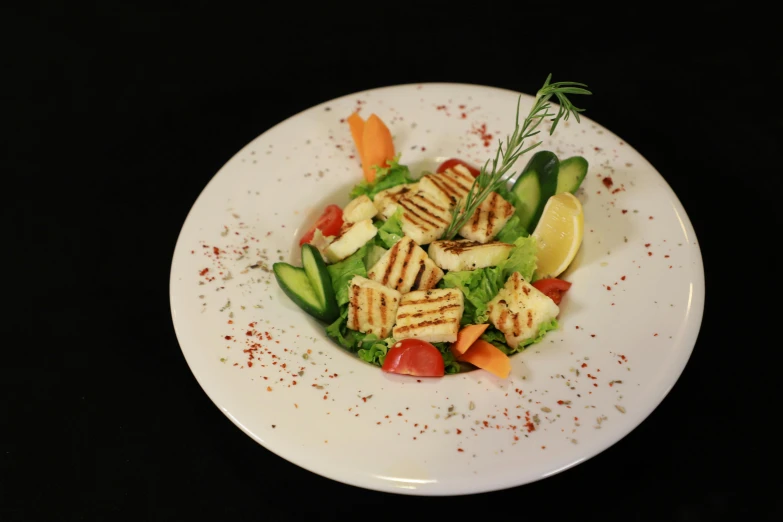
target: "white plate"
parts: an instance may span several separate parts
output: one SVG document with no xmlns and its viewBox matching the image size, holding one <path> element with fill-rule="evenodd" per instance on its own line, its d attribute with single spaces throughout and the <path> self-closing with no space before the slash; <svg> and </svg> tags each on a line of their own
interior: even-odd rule
<svg viewBox="0 0 783 522">
<path fill-rule="evenodd" d="M 579 196 L 585 211 L 585 238 L 575 262 L 563 276 L 574 284 L 561 305 L 560 329 L 512 359 L 512 375 L 503 381 L 481 370 L 435 380 L 387 375 L 330 342 L 319 323 L 303 313 L 281 292 L 270 272 L 250 265 L 298 258 L 297 238 L 327 203 L 346 204 L 348 190 L 362 177 L 345 118 L 358 106 L 365 117 L 375 112 L 389 125 L 402 161 L 416 172 L 453 156 L 480 163 L 493 154 L 497 141 L 512 130 L 518 93 L 481 86 L 457 84 L 397 85 L 350 95 L 308 109 L 265 132 L 231 158 L 204 189 L 185 220 L 173 257 L 169 291 L 174 325 L 185 359 L 203 389 L 230 420 L 264 447 L 303 468 L 341 482 L 380 491 L 428 495 L 477 493 L 520 485 L 563 471 L 605 450 L 641 423 L 665 397 L 680 375 L 694 347 L 702 317 L 705 292 L 702 259 L 692 225 L 674 193 L 652 165 L 620 138 L 584 116 L 580 125 L 572 119 L 541 145 L 563 157 L 581 153 L 591 164 Z M 522 95 L 522 115 L 532 106 L 532 96 Z M 262 348 L 248 354 L 253 344 Z"/>
</svg>

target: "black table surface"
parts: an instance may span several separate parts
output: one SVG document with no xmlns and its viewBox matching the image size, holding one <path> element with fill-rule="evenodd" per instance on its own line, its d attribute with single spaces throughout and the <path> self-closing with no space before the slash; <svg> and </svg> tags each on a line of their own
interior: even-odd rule
<svg viewBox="0 0 783 522">
<path fill-rule="evenodd" d="M 762 520 L 783 519 L 780 438 L 775 422 L 780 402 L 774 336 L 777 284 L 766 279 L 776 265 L 771 251 L 781 223 L 778 200 L 782 111 L 776 91 L 783 65 L 760 21 L 714 6 L 692 16 L 656 8 L 617 11 L 610 4 L 582 6 L 584 12 L 558 11 L 558 6 L 426 4 L 348 7 L 256 4 L 233 7 L 205 2 L 151 7 L 114 3 L 83 7 L 53 2 L 21 7 L 3 20 L 8 25 L 3 86 L 6 160 L 3 214 L 10 233 L 3 258 L 12 313 L 2 324 L 4 356 L 0 366 L 0 520 L 184 520 L 201 515 L 209 519 L 343 519 L 496 516 L 548 520 L 735 520 L 751 514 Z M 328 480 L 291 464 L 250 439 L 215 407 L 190 373 L 173 331 L 168 293 L 172 252 L 185 216 L 205 184 L 239 148 L 280 121 L 315 104 L 353 92 L 387 85 L 433 81 L 479 83 L 533 94 L 550 71 L 556 79 L 586 82 L 595 95 L 583 101 L 587 115 L 622 137 L 650 161 L 674 189 L 692 220 L 704 257 L 708 296 L 700 336 L 686 370 L 660 406 L 636 429 L 608 450 L 568 471 L 528 485 L 497 492 L 449 498 L 410 497 L 370 491 Z"/>
</svg>

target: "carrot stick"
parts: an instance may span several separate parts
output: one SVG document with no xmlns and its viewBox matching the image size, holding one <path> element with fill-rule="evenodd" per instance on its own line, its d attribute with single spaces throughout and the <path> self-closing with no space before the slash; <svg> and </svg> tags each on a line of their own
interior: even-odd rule
<svg viewBox="0 0 783 522">
<path fill-rule="evenodd" d="M 472 325 L 468 325 L 462 328 L 458 333 L 457 339 L 451 346 L 451 350 L 455 357 L 458 357 L 466 352 L 477 339 L 482 335 L 489 325 L 490 324 L 484 323 L 485 324 Z"/>
<path fill-rule="evenodd" d="M 362 144 L 362 165 L 364 172 L 365 179 L 369 182 L 375 181 L 376 172 L 372 165 L 385 166 L 394 156 L 394 146 L 391 134 L 388 128 L 377 115 L 371 114 L 364 125 L 361 142 Z"/>
<path fill-rule="evenodd" d="M 359 116 L 358 112 L 353 112 L 347 119 L 355 146 L 361 159 L 363 153 L 362 150 L 362 136 L 364 131 L 365 121 Z"/>
<path fill-rule="evenodd" d="M 483 340 L 479 339 L 473 343 L 469 349 L 462 355 L 457 360 L 468 362 L 497 376 L 503 379 L 507 378 L 511 369 L 511 365 L 509 357 L 495 346 Z"/>
</svg>

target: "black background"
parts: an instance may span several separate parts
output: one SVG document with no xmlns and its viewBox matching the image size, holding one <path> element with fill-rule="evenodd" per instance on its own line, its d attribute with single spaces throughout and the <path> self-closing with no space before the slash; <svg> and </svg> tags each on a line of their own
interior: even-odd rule
<svg viewBox="0 0 783 522">
<path fill-rule="evenodd" d="M 775 428 L 780 396 L 773 335 L 777 282 L 759 278 L 776 267 L 771 251 L 782 220 L 776 212 L 783 116 L 775 93 L 783 65 L 761 12 L 712 5 L 692 15 L 661 6 L 624 8 L 592 3 L 576 13 L 556 4 L 377 4 L 352 7 L 185 2 L 151 7 L 114 3 L 76 6 L 63 3 L 30 4 L 3 17 L 3 122 L 6 169 L 2 200 L 8 240 L 2 251 L 10 314 L 4 319 L 0 432 L 0 520 L 185 520 L 201 515 L 213 520 L 315 517 L 322 520 L 476 515 L 520 519 L 683 520 L 733 520 L 753 513 L 765 520 L 781 519 L 780 438 Z M 681 378 L 657 410 L 626 438 L 590 461 L 541 482 L 499 492 L 456 498 L 413 498 L 367 491 L 327 480 L 288 463 L 252 441 L 215 408 L 190 373 L 174 335 L 168 301 L 168 277 L 175 241 L 189 208 L 209 179 L 242 146 L 280 121 L 317 103 L 364 89 L 394 84 L 435 81 L 481 83 L 533 94 L 550 71 L 556 79 L 586 82 L 595 94 L 582 102 L 589 116 L 625 139 L 658 169 L 679 196 L 695 227 L 705 261 L 707 301 L 700 339 Z"/>
</svg>

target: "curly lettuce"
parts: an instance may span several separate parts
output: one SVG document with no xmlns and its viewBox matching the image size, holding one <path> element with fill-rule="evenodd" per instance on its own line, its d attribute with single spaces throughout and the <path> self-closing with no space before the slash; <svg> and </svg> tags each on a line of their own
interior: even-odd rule
<svg viewBox="0 0 783 522">
<path fill-rule="evenodd" d="M 365 181 L 355 185 L 348 196 L 352 199 L 362 195 L 367 195 L 370 199 L 374 199 L 375 195 L 381 191 L 400 185 L 414 182 L 409 169 L 406 165 L 399 164 L 400 154 L 397 154 L 390 162 L 388 167 L 379 168 L 375 165 L 376 171 L 376 177 L 374 182 L 369 182 Z"/>
<path fill-rule="evenodd" d="M 527 347 L 533 344 L 539 343 L 549 331 L 555 330 L 559 327 L 557 319 L 552 319 L 552 321 L 543 323 L 539 326 L 537 335 L 521 342 L 516 349 L 510 347 L 507 343 L 504 334 L 493 326 L 489 327 L 480 338 L 492 344 L 506 354 L 511 355 L 522 351 Z"/>
<path fill-rule="evenodd" d="M 365 257 L 371 244 L 367 243 L 353 254 L 342 261 L 333 264 L 327 265 L 338 306 L 346 305 L 349 300 L 349 288 L 351 279 L 357 275 L 367 278 L 367 268 L 365 264 Z"/>
<path fill-rule="evenodd" d="M 376 236 L 376 244 L 377 244 L 388 249 L 398 242 L 404 235 L 402 228 L 401 215 L 402 217 L 402 210 L 399 206 L 392 216 L 388 218 L 385 222 L 379 223 L 378 233 Z"/>
</svg>

